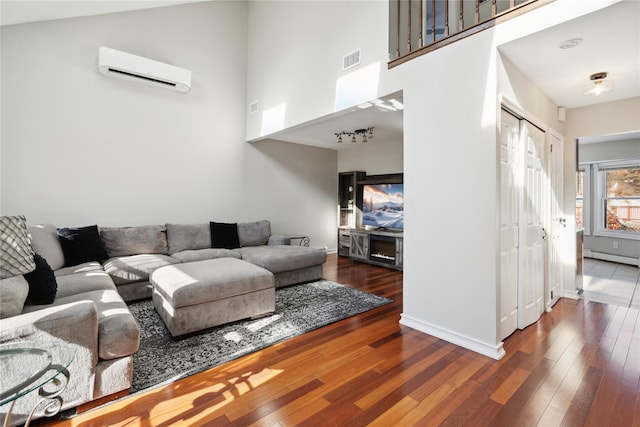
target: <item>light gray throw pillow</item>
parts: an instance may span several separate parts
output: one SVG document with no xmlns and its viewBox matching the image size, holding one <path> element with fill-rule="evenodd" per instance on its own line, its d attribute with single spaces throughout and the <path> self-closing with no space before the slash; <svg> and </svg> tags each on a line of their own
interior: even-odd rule
<svg viewBox="0 0 640 427">
<path fill-rule="evenodd" d="M 166 227 L 163 225 L 146 225 L 148 226 L 125 227 L 100 227 L 100 235 L 104 244 L 107 254 L 110 258 L 115 257 L 142 254 L 168 254 L 168 245 L 166 235 Z"/>
<path fill-rule="evenodd" d="M 35 270 L 35 264 L 32 251 L 27 232 L 26 220 L 24 216 L 2 216 L 0 219 L 0 279 L 8 278 L 24 274 Z"/>
<path fill-rule="evenodd" d="M 166 229 L 168 245 L 168 253 L 171 255 L 175 253 L 187 250 L 194 250 L 211 248 L 211 235 L 209 223 L 204 223 L 200 224 L 166 224 Z"/>
<path fill-rule="evenodd" d="M 37 224 L 28 227 L 31 243 L 34 252 L 42 256 L 53 270 L 58 270 L 64 267 L 65 262 L 63 250 L 58 236 L 57 229 L 54 225 L 48 224 Z"/>
<path fill-rule="evenodd" d="M 241 247 L 250 246 L 258 246 L 266 244 L 271 234 L 270 221 L 266 220 L 252 222 L 240 223 L 237 224 L 238 237 Z"/>
</svg>

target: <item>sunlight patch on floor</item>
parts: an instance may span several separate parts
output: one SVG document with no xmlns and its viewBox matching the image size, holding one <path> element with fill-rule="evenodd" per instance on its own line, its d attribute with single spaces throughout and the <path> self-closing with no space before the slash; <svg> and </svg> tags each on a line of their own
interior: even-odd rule
<svg viewBox="0 0 640 427">
<path fill-rule="evenodd" d="M 179 414 L 180 421 L 187 422 L 192 425 L 198 425 L 202 420 L 221 408 L 231 403 L 236 399 L 271 380 L 281 374 L 284 370 L 266 368 L 254 373 L 249 372 L 245 374 L 231 377 L 222 378 L 206 387 L 199 387 L 192 392 L 180 396 L 181 401 L 188 399 L 192 404 L 188 406 L 174 407 L 175 403 L 170 399 L 166 400 L 150 410 L 150 418 L 155 424 L 167 421 L 175 421 L 176 419 L 173 415 Z"/>
</svg>

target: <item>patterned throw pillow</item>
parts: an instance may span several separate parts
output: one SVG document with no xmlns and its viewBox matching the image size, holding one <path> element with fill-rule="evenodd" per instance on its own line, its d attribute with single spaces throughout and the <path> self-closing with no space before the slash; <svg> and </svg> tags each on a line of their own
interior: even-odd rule
<svg viewBox="0 0 640 427">
<path fill-rule="evenodd" d="M 0 279 L 3 279 L 24 274 L 32 271 L 36 268 L 28 236 L 26 224 L 26 220 L 24 216 L 2 216 L 0 219 Z"/>
</svg>

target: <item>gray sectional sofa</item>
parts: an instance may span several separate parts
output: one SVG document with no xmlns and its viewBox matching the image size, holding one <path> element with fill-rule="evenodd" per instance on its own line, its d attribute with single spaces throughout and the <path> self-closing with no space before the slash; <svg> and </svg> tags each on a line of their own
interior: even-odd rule
<svg viewBox="0 0 640 427">
<path fill-rule="evenodd" d="M 71 239 L 72 249 L 83 254 L 96 252 L 101 259 L 89 259 L 74 265 L 69 265 L 69 256 L 68 240 L 62 239 L 60 230 L 50 224 L 31 225 L 27 227 L 31 250 L 45 259 L 54 272 L 57 289 L 53 303 L 45 305 L 30 304 L 26 299 L 29 285 L 21 274 L 0 279 L 0 347 L 23 344 L 36 346 L 40 343 L 60 343 L 57 357 L 73 359 L 68 369 L 70 373 L 69 383 L 62 395 L 63 410 L 131 387 L 133 367 L 133 354 L 138 350 L 140 335 L 138 326 L 125 302 L 152 297 L 152 287 L 148 279 L 154 270 L 169 265 L 221 258 L 237 258 L 273 272 L 276 287 L 320 279 L 326 256 L 325 250 L 291 245 L 289 237 L 272 235 L 269 221 L 237 223 L 237 241 L 230 247 L 213 247 L 216 240 L 211 231 L 214 223 L 153 225 L 132 227 L 99 227 L 99 240 Z M 12 415 L 12 424 L 23 422 L 36 400 L 38 394 L 34 392 L 18 399 Z M 0 407 L 0 418 L 4 419 L 8 404 Z M 103 247 L 85 249 L 87 244 Z"/>
</svg>

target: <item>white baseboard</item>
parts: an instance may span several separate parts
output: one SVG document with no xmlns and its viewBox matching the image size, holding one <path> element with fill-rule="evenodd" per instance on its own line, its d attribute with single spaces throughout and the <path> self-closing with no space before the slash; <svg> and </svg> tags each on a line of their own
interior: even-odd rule
<svg viewBox="0 0 640 427">
<path fill-rule="evenodd" d="M 505 354 L 502 341 L 497 345 L 488 344 L 466 336 L 444 329 L 404 314 L 401 314 L 400 324 L 417 330 L 444 340 L 489 357 L 499 361 Z"/>
<path fill-rule="evenodd" d="M 563 290 L 562 293 L 562 297 L 576 300 L 580 299 L 580 294 L 579 296 L 578 290 L 574 289 L 572 290 Z"/>
<path fill-rule="evenodd" d="M 631 265 L 638 267 L 640 267 L 640 258 L 636 258 L 623 256 L 604 253 L 594 251 L 586 249 L 582 255 L 586 258 L 590 258 L 597 259 Z"/>
</svg>

